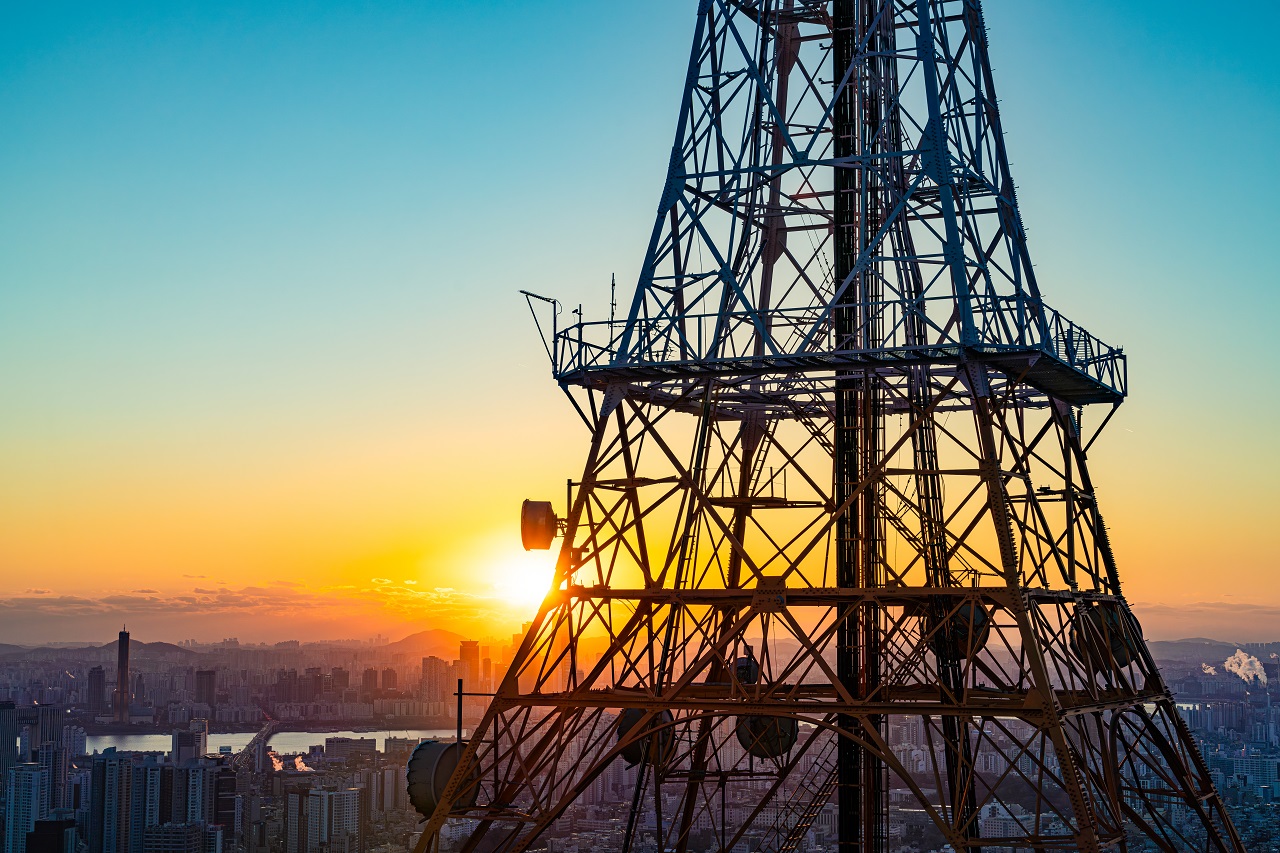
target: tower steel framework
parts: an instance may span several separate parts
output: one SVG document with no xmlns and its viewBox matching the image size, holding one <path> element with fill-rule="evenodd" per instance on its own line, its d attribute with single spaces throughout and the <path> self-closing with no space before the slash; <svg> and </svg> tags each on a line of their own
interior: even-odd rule
<svg viewBox="0 0 1280 853">
<path fill-rule="evenodd" d="M 553 329 L 553 373 L 591 433 L 584 471 L 571 485 L 554 583 L 430 816 L 420 849 L 436 848 L 449 818 L 460 850 L 528 850 L 577 798 L 620 777 L 631 805 L 623 849 L 794 851 L 811 828 L 828 834 L 842 853 L 881 853 L 895 844 L 908 817 L 957 851 L 1243 850 L 1125 599 L 1085 455 L 1127 392 L 1125 356 L 1047 306 L 1037 285 L 1007 160 L 979 0 L 701 0 L 666 183 L 634 297 L 624 318 Z"/>
</svg>

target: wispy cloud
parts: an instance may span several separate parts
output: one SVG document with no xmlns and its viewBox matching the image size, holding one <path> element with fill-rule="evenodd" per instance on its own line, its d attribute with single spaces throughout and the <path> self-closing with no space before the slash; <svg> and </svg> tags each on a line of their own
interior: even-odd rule
<svg viewBox="0 0 1280 853">
<path fill-rule="evenodd" d="M 413 631 L 432 626 L 471 631 L 481 637 L 491 631 L 501 632 L 533 614 L 515 614 L 501 600 L 442 587 L 428 588 L 377 577 L 366 584 L 312 588 L 290 581 L 261 586 L 195 588 L 188 592 L 163 593 L 153 589 L 139 589 L 95 595 L 67 595 L 41 589 L 0 600 L 0 641 L 35 643 L 61 639 L 60 632 L 90 629 L 104 633 L 123 620 L 138 628 L 134 637 L 176 640 L 202 633 L 224 636 L 239 632 L 245 640 L 347 636 L 365 626 Z"/>
</svg>

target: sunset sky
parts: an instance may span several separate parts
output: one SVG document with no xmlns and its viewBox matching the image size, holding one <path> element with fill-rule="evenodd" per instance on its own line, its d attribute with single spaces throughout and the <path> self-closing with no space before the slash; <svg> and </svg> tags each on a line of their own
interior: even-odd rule
<svg viewBox="0 0 1280 853">
<path fill-rule="evenodd" d="M 605 315 L 611 272 L 628 289 L 635 279 L 668 159 L 695 0 L 419 2 L 7 4 L 0 11 L 0 642 L 106 641 L 124 620 L 139 640 L 395 637 L 431 626 L 500 637 L 528 618 L 550 558 L 520 551 L 516 517 L 523 497 L 559 498 L 582 464 L 585 434 L 556 389 L 518 289 L 534 290 Z M 1248 0 L 1209 15 L 1200 1 L 986 0 L 996 83 L 1037 274 L 1050 303 L 1129 354 L 1131 396 L 1091 456 L 1130 599 L 1150 636 L 1280 641 L 1280 522 L 1276 324 L 1280 278 L 1272 253 L 1280 232 L 1280 68 L 1272 57 L 1280 6 Z"/>
</svg>

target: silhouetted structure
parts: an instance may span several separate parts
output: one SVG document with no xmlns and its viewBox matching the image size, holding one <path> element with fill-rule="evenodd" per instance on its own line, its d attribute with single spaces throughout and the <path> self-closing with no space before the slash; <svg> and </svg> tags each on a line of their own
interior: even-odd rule
<svg viewBox="0 0 1280 853">
<path fill-rule="evenodd" d="M 213 670 L 196 670 L 195 675 L 195 701 L 213 708 L 216 704 L 217 672 Z"/>
<path fill-rule="evenodd" d="M 85 705 L 90 711 L 103 711 L 108 710 L 106 689 L 106 675 L 102 666 L 93 666 L 88 670 L 86 690 Z"/>
<path fill-rule="evenodd" d="M 462 850 L 525 850 L 617 761 L 637 767 L 623 851 L 645 837 L 648 850 L 795 850 L 830 802 L 839 853 L 885 853 L 891 844 L 890 795 L 954 851 L 1135 849 L 1244 850 L 1125 600 L 1085 455 L 1127 392 L 1126 357 L 1046 305 L 1038 288 L 1008 164 L 979 0 L 706 0 L 700 3 L 674 149 L 637 288 L 623 319 L 550 326 L 553 372 L 591 434 L 584 471 L 573 483 L 563 520 L 547 502 L 526 502 L 521 518 L 525 548 L 546 548 L 563 535 L 554 584 L 449 781 L 421 801 L 435 803 L 421 846 L 430 848 L 448 816 L 474 818 Z"/>
<path fill-rule="evenodd" d="M 75 853 L 78 845 L 76 827 L 76 821 L 70 817 L 53 819 L 37 820 L 32 831 L 27 835 L 26 846 L 26 853 Z"/>
<path fill-rule="evenodd" d="M 130 672 L 129 668 L 130 642 L 130 636 L 126 629 L 122 629 L 118 637 L 116 685 L 113 705 L 115 722 L 128 724 L 129 720 L 129 708 L 131 699 L 130 690 Z"/>
</svg>

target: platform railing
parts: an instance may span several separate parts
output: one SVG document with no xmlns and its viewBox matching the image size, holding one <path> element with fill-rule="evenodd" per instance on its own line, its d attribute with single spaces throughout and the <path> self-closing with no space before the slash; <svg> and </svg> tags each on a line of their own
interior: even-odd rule
<svg viewBox="0 0 1280 853">
<path fill-rule="evenodd" d="M 1023 295 L 973 298 L 971 332 L 966 336 L 952 297 L 870 302 L 866 312 L 883 332 L 874 346 L 858 346 L 838 340 L 830 313 L 818 307 L 643 317 L 630 324 L 623 320 L 580 322 L 556 331 L 552 353 L 556 376 L 563 379 L 605 370 L 684 365 L 722 366 L 729 373 L 736 362 L 756 370 L 773 365 L 783 370 L 802 357 L 859 356 L 949 361 L 958 359 L 963 351 L 993 354 L 1029 353 L 1047 357 L 1123 396 L 1126 378 L 1123 351 L 1104 342 L 1044 303 Z"/>
</svg>

